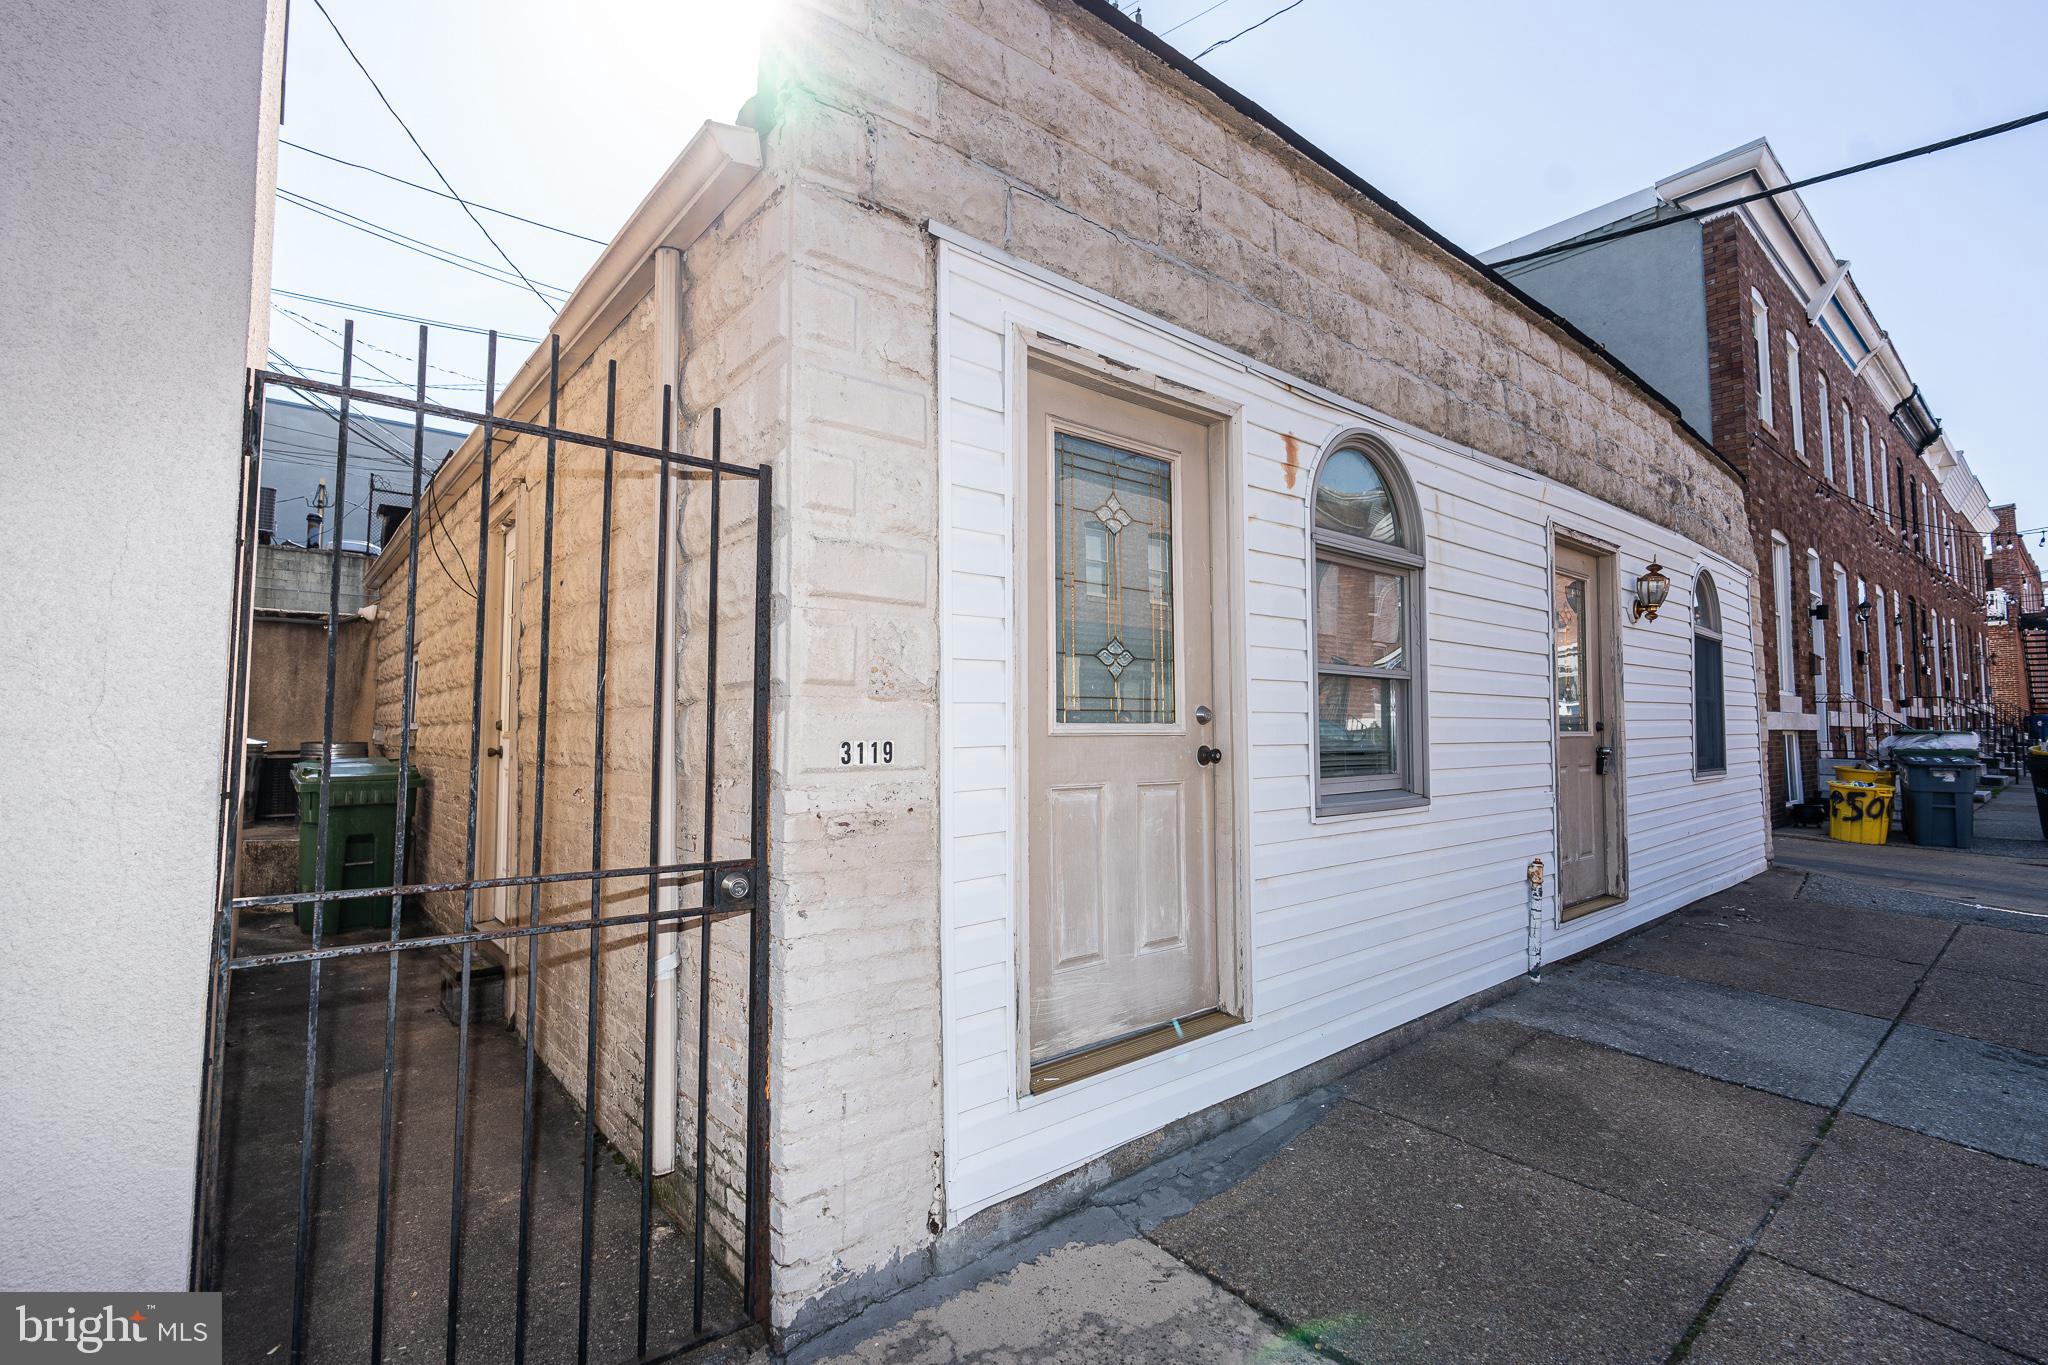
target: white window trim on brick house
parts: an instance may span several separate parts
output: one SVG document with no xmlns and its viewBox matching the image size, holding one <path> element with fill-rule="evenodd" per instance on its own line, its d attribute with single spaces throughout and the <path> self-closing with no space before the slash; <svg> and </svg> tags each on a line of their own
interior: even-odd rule
<svg viewBox="0 0 2048 1365">
<path fill-rule="evenodd" d="M 1751 296 L 1753 307 L 1753 332 L 1760 422 L 1767 426 L 1773 425 L 1773 377 L 1771 371 L 1769 334 L 1769 311 L 1759 290 L 1751 289 Z"/>
<path fill-rule="evenodd" d="M 1778 689 L 1781 695 L 1780 709 L 1785 709 L 1781 697 L 1796 696 L 1798 691 L 1793 624 L 1794 596 L 1792 580 L 1792 560 L 1789 540 L 1775 530 L 1772 534 L 1772 569 L 1778 660 Z"/>
<path fill-rule="evenodd" d="M 1828 453 L 1832 450 L 1832 437 L 1831 414 L 1827 382 L 1824 373 L 1816 372 L 1816 385 L 1817 413 L 1819 424 L 1819 438 L 1824 458 L 1824 462 L 1831 458 Z"/>
<path fill-rule="evenodd" d="M 1788 415 L 1791 428 L 1791 439 L 1794 452 L 1803 456 L 1805 451 L 1805 437 L 1803 421 L 1803 402 L 1798 343 L 1791 332 L 1787 331 L 1783 337 L 1786 349 L 1786 366 L 1788 385 Z M 1824 450 L 1823 454 L 1826 476 L 1832 481 L 1832 455 Z"/>
<path fill-rule="evenodd" d="M 1888 712 L 1893 710 L 1893 680 L 1889 642 L 1891 629 L 1886 594 L 1881 585 L 1874 589 L 1873 619 L 1875 628 L 1871 633 L 1875 636 L 1879 705 Z"/>
</svg>

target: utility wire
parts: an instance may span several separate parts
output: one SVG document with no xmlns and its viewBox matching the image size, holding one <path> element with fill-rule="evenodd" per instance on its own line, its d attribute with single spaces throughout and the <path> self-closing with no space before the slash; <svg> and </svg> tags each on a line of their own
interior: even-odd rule
<svg viewBox="0 0 2048 1365">
<path fill-rule="evenodd" d="M 492 281 L 517 288 L 522 284 L 531 289 L 536 288 L 530 280 L 512 278 L 503 271 L 442 247 L 420 241 L 284 189 L 275 192 L 281 201 L 431 259 Z M 559 303 L 550 301 L 553 308 L 559 308 Z"/>
<path fill-rule="evenodd" d="M 362 171 L 410 188 L 446 199 L 462 202 L 454 195 L 371 166 L 348 160 L 280 137 L 280 144 L 336 164 Z M 469 201 L 469 207 L 540 228 L 602 247 L 610 245 L 608 241 L 590 236 L 475 201 Z"/>
<path fill-rule="evenodd" d="M 379 84 L 350 44 L 322 0 L 314 0 L 314 5 L 379 98 L 448 193 L 463 209 L 472 222 L 510 268 L 526 285 L 552 317 L 558 310 L 525 275 L 483 224 L 468 202 L 461 197 L 385 94 Z"/>
<path fill-rule="evenodd" d="M 305 325 L 313 327 L 337 341 L 343 336 L 340 330 L 274 303 L 272 308 Z M 358 346 L 412 364 L 418 363 L 415 357 L 370 342 L 358 336 L 355 340 Z M 429 369 L 470 381 L 479 388 L 484 382 L 476 376 L 429 362 Z M 457 388 L 470 385 L 430 384 L 429 388 Z M 380 369 L 381 373 L 399 383 L 411 386 L 412 381 L 399 380 Z"/>
<path fill-rule="evenodd" d="M 1593 236 L 1558 243 L 1490 263 L 1495 270 L 1562 253 L 1598 245 L 1683 222 L 1693 221 L 1746 204 L 2018 130 L 2048 120 L 2048 109 L 2013 120 L 1827 172 L 1783 185 L 1743 195 L 1706 207 L 1638 223 Z"/>
<path fill-rule="evenodd" d="M 1232 0 L 1216 0 L 1196 13 L 1161 31 L 1159 36 L 1163 38 L 1203 17 L 1226 4 Z"/>
<path fill-rule="evenodd" d="M 285 201 L 334 215 L 367 231 L 474 266 L 512 283 L 515 279 L 500 267 L 438 244 L 411 236 L 394 228 L 287 188 L 280 187 L 275 193 Z M 568 290 L 541 280 L 537 286 L 552 294 L 566 295 Z"/>
<path fill-rule="evenodd" d="M 428 325 L 432 327 L 482 336 L 488 336 L 491 329 L 465 324 L 438 320 L 407 313 L 382 309 L 356 303 L 307 294 L 273 287 L 270 292 L 274 295 L 298 301 L 396 320 Z M 498 336 L 502 339 L 537 345 L 541 338 L 499 331 Z"/>
<path fill-rule="evenodd" d="M 437 498 L 433 490 L 439 485 L 430 481 L 425 517 L 429 543 L 444 576 L 455 589 L 473 600 L 476 595 L 473 577 L 458 545 L 454 547 L 457 558 L 469 580 L 467 588 L 453 576 L 442 558 L 436 534 L 438 519 L 431 514 Z M 408 471 L 413 467 L 413 458 L 386 445 L 373 434 L 365 432 L 365 436 L 375 445 L 396 457 Z M 300 389 L 302 395 L 340 421 L 340 413 L 320 395 Z M 268 353 L 273 359 L 304 378 L 311 378 L 302 369 L 274 348 L 269 348 Z M 337 489 L 337 498 L 345 496 L 345 490 Z"/>
<path fill-rule="evenodd" d="M 1216 50 L 1233 42 L 1299 6 L 1305 0 L 1291 0 L 1291 2 L 1268 14 L 1263 18 L 1236 32 L 1209 45 L 1196 54 L 1193 60 L 1199 61 Z"/>
</svg>

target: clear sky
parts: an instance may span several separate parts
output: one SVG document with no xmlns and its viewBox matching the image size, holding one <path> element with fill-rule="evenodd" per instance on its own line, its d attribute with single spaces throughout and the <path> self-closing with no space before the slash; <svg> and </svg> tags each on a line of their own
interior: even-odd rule
<svg viewBox="0 0 2048 1365">
<path fill-rule="evenodd" d="M 1205 58 L 1205 65 L 1456 241 L 1478 251 L 1619 196 L 1763 134 L 1796 178 L 2048 108 L 2048 3 L 1724 2 L 1711 8 L 1612 2 L 1558 5 L 1446 0 L 1427 5 L 1310 0 Z M 731 118 L 752 89 L 755 5 L 746 0 L 324 0 L 388 95 L 463 195 L 602 239 L 622 221 L 703 118 Z M 2048 525 L 2048 436 L 2043 435 L 2040 324 L 2048 308 L 2048 123 L 1999 138 L 1805 191 L 1808 205 L 1994 502 L 2018 501 L 2022 527 Z M 536 336 L 549 313 L 526 291 L 440 265 L 289 204 L 279 204 L 274 284 L 285 289 Z M 309 0 L 294 6 L 284 138 L 428 183 L 433 180 Z M 283 148 L 280 187 L 483 261 L 498 258 L 457 206 Z M 597 247 L 486 215 L 483 221 L 531 278 L 573 287 Z M 1228 0 L 1167 39 L 1191 54 L 1275 10 L 1286 0 Z M 272 343 L 300 365 L 332 369 L 340 353 L 320 329 L 274 314 Z M 471 386 L 483 370 L 475 338 L 435 333 L 436 381 Z M 1213 0 L 1144 0 L 1145 24 L 1162 33 Z M 365 322 L 366 341 L 411 356 L 411 327 Z M 332 327 L 340 311 L 283 300 L 283 305 Z M 500 379 L 516 370 L 528 347 L 507 344 Z M 409 381 L 410 362 L 365 352 Z M 451 386 L 446 402 L 476 396 Z"/>
</svg>

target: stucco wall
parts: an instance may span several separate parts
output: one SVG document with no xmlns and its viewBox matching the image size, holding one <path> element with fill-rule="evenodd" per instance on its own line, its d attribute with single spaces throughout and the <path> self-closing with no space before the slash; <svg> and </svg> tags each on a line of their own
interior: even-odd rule
<svg viewBox="0 0 2048 1365">
<path fill-rule="evenodd" d="M 252 632 L 246 728 L 249 736 L 267 741 L 271 755 L 295 752 L 303 741 L 319 739 L 323 731 L 327 635 L 324 621 L 258 618 Z M 374 714 L 370 666 L 373 627 L 370 622 L 352 618 L 339 624 L 336 653 L 334 733 L 337 740 L 370 740 Z"/>
<path fill-rule="evenodd" d="M 124 0 L 91 5 L 25 0 L 8 6 L 0 60 L 0 272 L 10 356 L 0 375 L 5 424 L 0 536 L 9 560 L 0 612 L 11 625 L 0 746 L 14 775 L 0 794 L 7 961 L 0 1010 L 0 1280 L 11 1289 L 184 1289 L 186 1280 L 217 825 L 244 368 L 262 349 L 264 307 L 252 307 L 252 281 L 267 281 L 280 3 L 214 0 L 173 7 Z"/>
<path fill-rule="evenodd" d="M 1513 296 L 1074 5 L 1033 0 L 835 0 L 792 7 L 764 55 L 767 176 L 784 184 L 790 237 L 787 681 L 789 724 L 778 729 L 775 1118 L 775 1318 L 804 1332 L 854 1300 L 930 1270 L 933 1239 L 945 1223 L 939 1036 L 937 685 L 939 676 L 936 284 L 931 219 L 1422 429 L 1555 478 L 1675 531 L 1747 570 L 1752 563 L 1739 485 L 1663 408 Z M 838 740 L 890 739 L 898 757 L 886 770 L 841 768 Z"/>
</svg>

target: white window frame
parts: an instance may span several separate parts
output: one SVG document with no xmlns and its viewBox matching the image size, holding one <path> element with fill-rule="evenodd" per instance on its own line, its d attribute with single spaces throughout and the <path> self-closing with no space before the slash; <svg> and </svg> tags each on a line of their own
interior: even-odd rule
<svg viewBox="0 0 2048 1365">
<path fill-rule="evenodd" d="M 1778 660 L 1778 691 L 1784 695 L 1796 695 L 1798 691 L 1793 614 L 1792 560 L 1789 542 L 1782 534 L 1774 531 L 1772 535 L 1772 568 Z"/>
<path fill-rule="evenodd" d="M 1843 565 L 1836 561 L 1832 566 L 1834 593 L 1835 640 L 1837 659 L 1837 684 L 1842 689 L 1839 695 L 1847 701 L 1855 701 L 1854 655 L 1851 628 L 1851 607 L 1848 576 Z"/>
<path fill-rule="evenodd" d="M 1757 392 L 1760 422 L 1766 426 L 1773 425 L 1773 378 L 1771 370 L 1769 335 L 1769 310 L 1758 290 L 1751 289 L 1753 308 L 1753 335 L 1757 376 Z"/>
<path fill-rule="evenodd" d="M 1705 767 L 1700 764 L 1700 737 L 1701 706 L 1698 688 L 1698 638 L 1707 637 L 1720 644 L 1725 640 L 1717 586 L 1710 572 L 1702 567 L 1696 574 L 1694 584 L 1693 636 L 1695 641 L 1692 714 L 1694 779 L 1723 777 L 1728 771 L 1727 750 L 1728 744 L 1726 667 L 1725 644 L 1721 656 L 1721 710 L 1718 718 L 1721 761 L 1717 767 Z"/>
<path fill-rule="evenodd" d="M 1309 533 L 1310 749 L 1315 810 L 1317 817 L 1342 816 L 1423 805 L 1428 802 L 1427 675 L 1426 541 L 1420 510 L 1404 463 L 1384 440 L 1366 433 L 1348 432 L 1332 442 L 1319 458 L 1306 506 Z M 1316 565 L 1324 560 L 1403 577 L 1403 670 L 1326 665 L 1318 653 Z M 1321 773 L 1320 678 L 1323 674 L 1394 679 L 1404 683 L 1403 707 L 1398 717 L 1401 728 L 1394 774 L 1363 778 L 1325 779 Z M 1403 539 L 1399 546 L 1364 539 L 1317 526 L 1315 497 L 1332 458 L 1355 450 L 1374 466 L 1393 499 Z"/>
<path fill-rule="evenodd" d="M 1888 712 L 1893 710 L 1892 690 L 1894 681 L 1891 670 L 1891 651 L 1888 644 L 1891 631 L 1886 592 L 1879 586 L 1873 589 L 1873 612 L 1876 628 L 1872 633 L 1875 637 L 1878 667 L 1876 671 L 1879 705 Z"/>
<path fill-rule="evenodd" d="M 1788 416 L 1791 428 L 1791 440 L 1794 452 L 1803 456 L 1805 452 L 1805 437 L 1803 419 L 1802 381 L 1800 371 L 1800 353 L 1798 344 L 1792 333 L 1788 331 L 1782 334 L 1785 346 L 1788 384 Z M 1824 450 L 1824 462 L 1828 467 L 1825 474 L 1832 481 L 1832 455 Z"/>
<path fill-rule="evenodd" d="M 1875 507 L 1878 500 L 1878 494 L 1874 485 L 1876 481 L 1866 427 L 1866 437 L 1862 446 L 1862 465 L 1864 480 L 1864 500 L 1866 505 Z M 1844 460 L 1850 459 L 1848 433 L 1845 425 L 1844 436 Z"/>
<path fill-rule="evenodd" d="M 1893 476 L 1886 443 L 1879 439 L 1877 464 L 1882 494 L 1882 508 L 1884 519 L 1888 524 L 1892 523 L 1893 506 L 1891 497 Z M 1863 447 L 1867 460 L 1870 447 L 1868 418 L 1862 420 Z M 1893 530 L 1899 529 L 1894 525 Z"/>
<path fill-rule="evenodd" d="M 1816 373 L 1817 411 L 1819 423 L 1819 435 L 1823 456 L 1824 465 L 1832 460 L 1832 434 L 1830 406 L 1827 383 L 1823 373 Z"/>
<path fill-rule="evenodd" d="M 1841 404 L 1840 446 L 1842 460 L 1846 466 L 1853 461 L 1853 446 L 1854 436 L 1851 419 L 1851 403 L 1845 398 Z M 1867 486 L 1869 482 L 1866 468 L 1865 490 L 1866 498 L 1874 502 L 1874 497 Z"/>
</svg>

